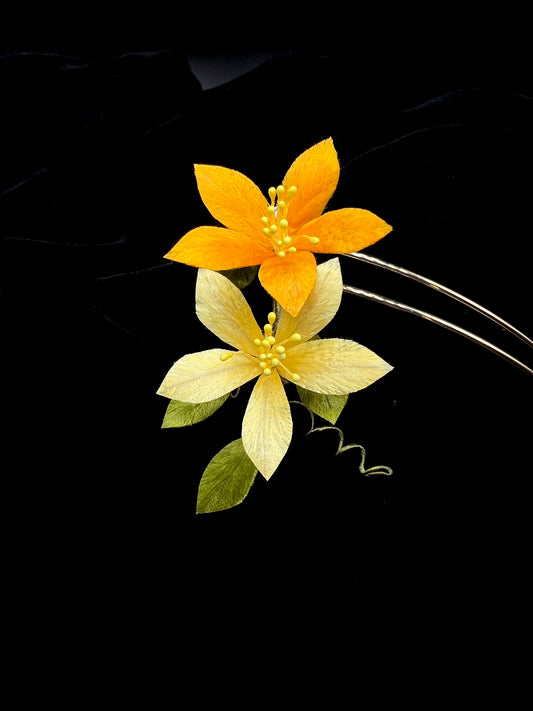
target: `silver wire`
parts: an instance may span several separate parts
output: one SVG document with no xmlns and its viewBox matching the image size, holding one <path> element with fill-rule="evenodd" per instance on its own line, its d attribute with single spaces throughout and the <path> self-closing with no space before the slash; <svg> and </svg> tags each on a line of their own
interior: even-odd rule
<svg viewBox="0 0 533 711">
<path fill-rule="evenodd" d="M 520 339 L 531 347 L 533 347 L 533 340 L 514 326 L 478 303 L 451 289 L 433 280 L 401 267 L 360 252 L 354 252 L 343 255 L 351 258 L 370 263 L 396 273 L 414 280 L 422 284 L 430 287 L 440 292 L 477 311 Z"/>
<path fill-rule="evenodd" d="M 420 317 L 469 339 L 533 376 L 533 369 L 503 350 L 486 340 L 461 327 L 434 315 L 424 311 L 405 304 L 362 289 L 357 288 L 344 284 L 343 290 L 348 293 L 366 298 Z"/>
</svg>

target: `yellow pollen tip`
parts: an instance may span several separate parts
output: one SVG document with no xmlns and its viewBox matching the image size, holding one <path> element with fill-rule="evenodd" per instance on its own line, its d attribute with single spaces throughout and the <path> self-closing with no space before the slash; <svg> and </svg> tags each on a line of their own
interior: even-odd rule
<svg viewBox="0 0 533 711">
<path fill-rule="evenodd" d="M 259 356 L 259 360 L 262 361 L 266 360 L 267 356 L 265 353 L 261 353 Z"/>
<path fill-rule="evenodd" d="M 292 241 L 291 237 L 287 236 L 283 239 L 283 242 L 287 245 L 289 245 Z"/>
<path fill-rule="evenodd" d="M 288 194 L 292 197 L 294 196 L 297 191 L 297 187 L 295 185 L 291 185 L 288 190 Z"/>
<path fill-rule="evenodd" d="M 297 333 L 292 334 L 290 338 L 291 341 L 299 342 L 301 340 L 301 336 L 300 334 L 296 332 Z"/>
<path fill-rule="evenodd" d="M 278 203 L 278 207 L 282 210 L 283 210 L 287 207 L 287 203 L 283 200 L 279 200 Z"/>
<path fill-rule="evenodd" d="M 279 359 L 281 360 L 285 360 L 286 356 L 286 353 L 282 353 L 279 355 Z"/>
<path fill-rule="evenodd" d="M 277 192 L 278 198 L 280 198 L 283 196 L 285 189 L 283 185 L 278 185 L 276 192 Z"/>
<path fill-rule="evenodd" d="M 233 356 L 233 353 L 226 353 L 220 355 L 220 360 L 224 362 L 226 361 Z"/>
<path fill-rule="evenodd" d="M 280 345 L 276 347 L 276 352 L 279 354 L 281 354 L 285 352 L 285 347 L 282 345 Z"/>
<path fill-rule="evenodd" d="M 275 213 L 276 208 L 272 205 L 271 205 L 267 207 L 267 214 L 271 216 L 276 214 Z"/>
<path fill-rule="evenodd" d="M 281 364 L 279 359 L 274 357 L 273 359 L 272 357 L 271 364 L 274 368 L 275 367 Z"/>
<path fill-rule="evenodd" d="M 269 343 L 269 345 L 273 345 L 274 344 L 276 340 L 274 336 L 270 335 L 268 337 L 267 335 L 267 340 Z"/>
<path fill-rule="evenodd" d="M 266 226 L 270 225 L 269 224 L 269 220 L 267 216 L 263 216 L 261 219 L 262 224 Z"/>
<path fill-rule="evenodd" d="M 275 199 L 276 195 L 276 188 L 274 187 L 270 187 L 268 190 L 268 192 L 269 196 L 272 201 Z"/>
<path fill-rule="evenodd" d="M 281 219 L 279 225 L 280 223 L 280 227 L 285 230 L 286 229 L 288 228 L 288 224 L 289 224 L 287 220 L 285 219 Z"/>
<path fill-rule="evenodd" d="M 286 255 L 285 251 L 279 251 L 277 254 L 277 256 L 282 258 L 286 256 Z"/>
<path fill-rule="evenodd" d="M 270 368 L 266 368 L 263 370 L 263 374 L 268 376 L 271 375 L 271 371 L 272 372 Z"/>
<path fill-rule="evenodd" d="M 318 237 L 310 236 L 312 237 L 308 237 L 308 240 L 313 244 L 318 244 L 320 241 Z"/>
<path fill-rule="evenodd" d="M 271 233 L 269 228 L 268 227 L 264 227 L 263 230 L 263 234 L 268 237 L 269 237 Z"/>
<path fill-rule="evenodd" d="M 264 329 L 265 336 L 267 336 L 267 337 L 272 335 L 272 326 L 269 322 L 268 324 L 265 324 Z"/>
<path fill-rule="evenodd" d="M 268 320 L 271 325 L 273 325 L 276 319 L 276 315 L 275 312 L 270 312 L 268 315 Z"/>
<path fill-rule="evenodd" d="M 292 246 L 290 248 L 289 246 L 288 252 L 292 254 L 296 253 L 297 250 L 296 247 Z"/>
<path fill-rule="evenodd" d="M 275 224 L 274 224 L 269 227 L 269 232 L 273 234 L 277 232 L 278 230 L 278 226 Z"/>
<path fill-rule="evenodd" d="M 269 348 L 270 346 L 270 342 L 265 338 L 261 343 L 260 341 L 260 345 L 262 345 L 266 348 Z"/>
<path fill-rule="evenodd" d="M 266 369 L 268 367 L 268 363 L 265 361 L 260 361 L 259 365 L 260 365 L 261 368 Z"/>
<path fill-rule="evenodd" d="M 270 352 L 269 352 L 266 357 L 269 361 L 270 360 L 273 358 L 273 354 Z"/>
<path fill-rule="evenodd" d="M 300 375 L 296 373 L 292 373 L 291 376 L 294 381 L 299 381 L 300 379 Z"/>
<path fill-rule="evenodd" d="M 253 342 L 256 346 L 262 345 L 260 344 L 262 343 L 261 340 L 259 338 L 255 338 Z"/>
</svg>

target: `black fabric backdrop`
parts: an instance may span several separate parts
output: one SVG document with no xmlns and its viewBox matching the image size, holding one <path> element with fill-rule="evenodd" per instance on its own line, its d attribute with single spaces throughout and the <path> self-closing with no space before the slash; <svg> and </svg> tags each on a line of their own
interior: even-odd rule
<svg viewBox="0 0 533 711">
<path fill-rule="evenodd" d="M 303 410 L 294 409 L 295 432 L 288 455 L 269 483 L 259 477 L 245 502 L 228 512 L 196 516 L 196 487 L 211 456 L 239 434 L 245 394 L 199 425 L 184 430 L 160 430 L 167 401 L 154 393 L 171 364 L 184 353 L 219 344 L 194 315 L 195 269 L 165 261 L 162 255 L 192 226 L 214 223 L 195 190 L 193 162 L 219 164 L 241 170 L 263 188 L 279 181 L 292 160 L 311 144 L 332 135 L 342 164 L 341 179 L 329 208 L 356 206 L 371 209 L 394 226 L 393 232 L 367 252 L 429 276 L 473 298 L 531 334 L 530 266 L 529 262 L 533 99 L 528 74 L 529 51 L 518 42 L 505 49 L 492 39 L 391 33 L 377 53 L 366 35 L 355 43 L 297 48 L 226 84 L 204 91 L 187 63 L 187 50 L 217 54 L 217 42 L 145 42 L 8 44 L 0 59 L 2 157 L 0 183 L 3 452 L 8 554 L 13 563 L 19 636 L 39 667 L 59 639 L 65 650 L 83 650 L 99 660 L 135 650 L 172 668 L 182 653 L 192 665 L 225 653 L 230 638 L 243 654 L 274 643 L 285 651 L 316 643 L 319 634 L 358 649 L 363 628 L 389 649 L 388 631 L 398 624 L 425 649 L 453 639 L 454 660 L 481 650 L 496 660 L 525 622 L 530 533 L 529 505 L 531 377 L 472 343 L 420 319 L 347 294 L 328 333 L 362 342 L 395 366 L 393 373 L 351 399 L 339 422 L 347 442 L 365 445 L 368 465 L 385 464 L 394 469 L 393 477 L 361 478 L 356 451 L 334 457 L 337 439 L 331 432 L 306 436 L 310 421 Z M 531 352 L 499 328 L 440 295 L 391 274 L 342 257 L 344 281 L 436 313 L 478 333 L 531 364 Z M 251 286 L 246 293 L 260 319 L 266 302 Z M 246 56 L 254 48 L 238 45 L 233 51 Z"/>
</svg>

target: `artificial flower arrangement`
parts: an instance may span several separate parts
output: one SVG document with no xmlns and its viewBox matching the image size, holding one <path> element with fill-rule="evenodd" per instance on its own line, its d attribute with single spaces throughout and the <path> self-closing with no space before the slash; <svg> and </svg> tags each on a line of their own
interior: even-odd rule
<svg viewBox="0 0 533 711">
<path fill-rule="evenodd" d="M 245 383 L 256 380 L 242 422 L 241 437 L 228 444 L 210 461 L 200 481 L 196 512 L 203 513 L 229 508 L 242 502 L 259 472 L 268 480 L 279 466 L 288 449 L 292 435 L 291 402 L 303 404 L 311 414 L 312 430 L 335 429 L 339 435 L 338 453 L 354 447 L 361 449 L 361 474 L 392 474 L 390 466 L 365 467 L 365 448 L 360 444 L 343 445 L 343 432 L 335 426 L 314 428 L 314 414 L 335 425 L 350 395 L 370 385 L 390 371 L 393 367 L 366 347 L 344 338 L 320 338 L 319 332 L 333 319 L 340 305 L 343 292 L 354 294 L 420 317 L 471 340 L 532 376 L 533 369 L 497 346 L 459 326 L 427 312 L 343 283 L 338 257 L 317 264 L 314 254 L 337 254 L 361 260 L 416 281 L 443 294 L 480 313 L 532 348 L 533 339 L 477 302 L 429 278 L 359 251 L 388 235 L 392 227 L 370 211 L 353 207 L 324 212 L 337 186 L 341 166 L 331 137 L 309 148 L 294 160 L 280 186 L 268 188 L 268 200 L 253 182 L 240 172 L 211 164 L 194 166 L 200 196 L 213 217 L 224 226 L 201 226 L 185 234 L 165 257 L 197 268 L 196 311 L 201 323 L 232 349 L 216 348 L 185 355 L 170 368 L 157 393 L 170 399 L 162 427 L 182 427 L 205 420 Z M 273 306 L 261 329 L 241 291 L 256 275 L 263 289 L 273 298 Z M 289 402 L 285 390 L 294 384 L 300 400 Z"/>
<path fill-rule="evenodd" d="M 370 385 L 390 371 L 392 366 L 363 345 L 341 338 L 319 338 L 319 332 L 333 319 L 341 303 L 343 284 L 339 259 L 334 257 L 318 265 L 314 254 L 340 254 L 357 252 L 387 235 L 392 228 L 372 212 L 353 207 L 323 212 L 338 184 L 340 166 L 331 137 L 306 150 L 293 162 L 279 187 L 268 189 L 269 201 L 252 181 L 240 172 L 219 166 L 195 165 L 195 173 L 200 196 L 213 217 L 224 226 L 200 226 L 185 234 L 165 257 L 198 268 L 196 291 L 196 312 L 200 321 L 231 349 L 217 347 L 183 356 L 170 368 L 157 393 L 171 400 L 164 418 L 163 427 L 179 427 L 200 422 L 218 410 L 233 392 L 249 381 L 256 380 L 242 420 L 241 437 L 228 444 L 209 462 L 200 482 L 196 512 L 202 513 L 230 508 L 245 499 L 258 471 L 268 480 L 279 466 L 289 447 L 293 426 L 286 387 L 293 383 L 302 402 L 311 411 L 334 425 L 350 394 Z M 233 270 L 251 269 L 274 302 L 261 328 L 233 276 Z M 364 457 L 360 469 L 364 473 L 390 473 L 388 466 L 363 469 Z"/>
</svg>

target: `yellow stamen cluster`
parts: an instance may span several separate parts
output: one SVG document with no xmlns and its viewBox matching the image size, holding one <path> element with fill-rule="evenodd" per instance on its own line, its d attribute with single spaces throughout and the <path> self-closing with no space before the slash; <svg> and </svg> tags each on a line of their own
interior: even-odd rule
<svg viewBox="0 0 533 711">
<path fill-rule="evenodd" d="M 254 344 L 260 347 L 261 351 L 258 356 L 259 364 L 262 369 L 264 375 L 268 376 L 272 374 L 272 370 L 276 368 L 280 369 L 284 375 L 286 374 L 294 381 L 298 381 L 301 377 L 296 373 L 291 373 L 283 363 L 286 357 L 286 350 L 283 344 L 290 340 L 294 342 L 301 340 L 300 334 L 296 333 L 291 336 L 290 339 L 285 339 L 283 342 L 277 343 L 276 338 L 272 333 L 276 315 L 274 312 L 270 312 L 268 316 L 269 323 L 264 325 L 264 339 L 255 339 Z"/>
<path fill-rule="evenodd" d="M 296 185 L 290 186 L 287 190 L 283 185 L 279 185 L 277 188 L 273 187 L 269 188 L 268 192 L 271 202 L 266 214 L 261 219 L 263 227 L 263 234 L 271 240 L 275 253 L 282 258 L 289 254 L 293 254 L 297 252 L 296 248 L 292 243 L 292 238 L 289 233 L 289 229 L 288 212 L 290 203 L 297 191 Z M 314 244 L 318 243 L 318 238 L 311 238 Z"/>
<path fill-rule="evenodd" d="M 295 332 L 288 338 L 278 343 L 273 333 L 273 327 L 276 319 L 276 315 L 273 311 L 268 314 L 268 323 L 264 325 L 263 334 L 263 338 L 255 338 L 252 343 L 261 351 L 257 357 L 263 374 L 267 376 L 271 375 L 274 368 L 280 368 L 284 377 L 288 377 L 296 382 L 300 380 L 300 374 L 291 372 L 283 363 L 286 358 L 286 349 L 284 344 L 288 342 L 296 343 L 301 340 L 301 335 Z M 221 354 L 219 359 L 224 363 L 239 351 L 234 351 Z"/>
</svg>

